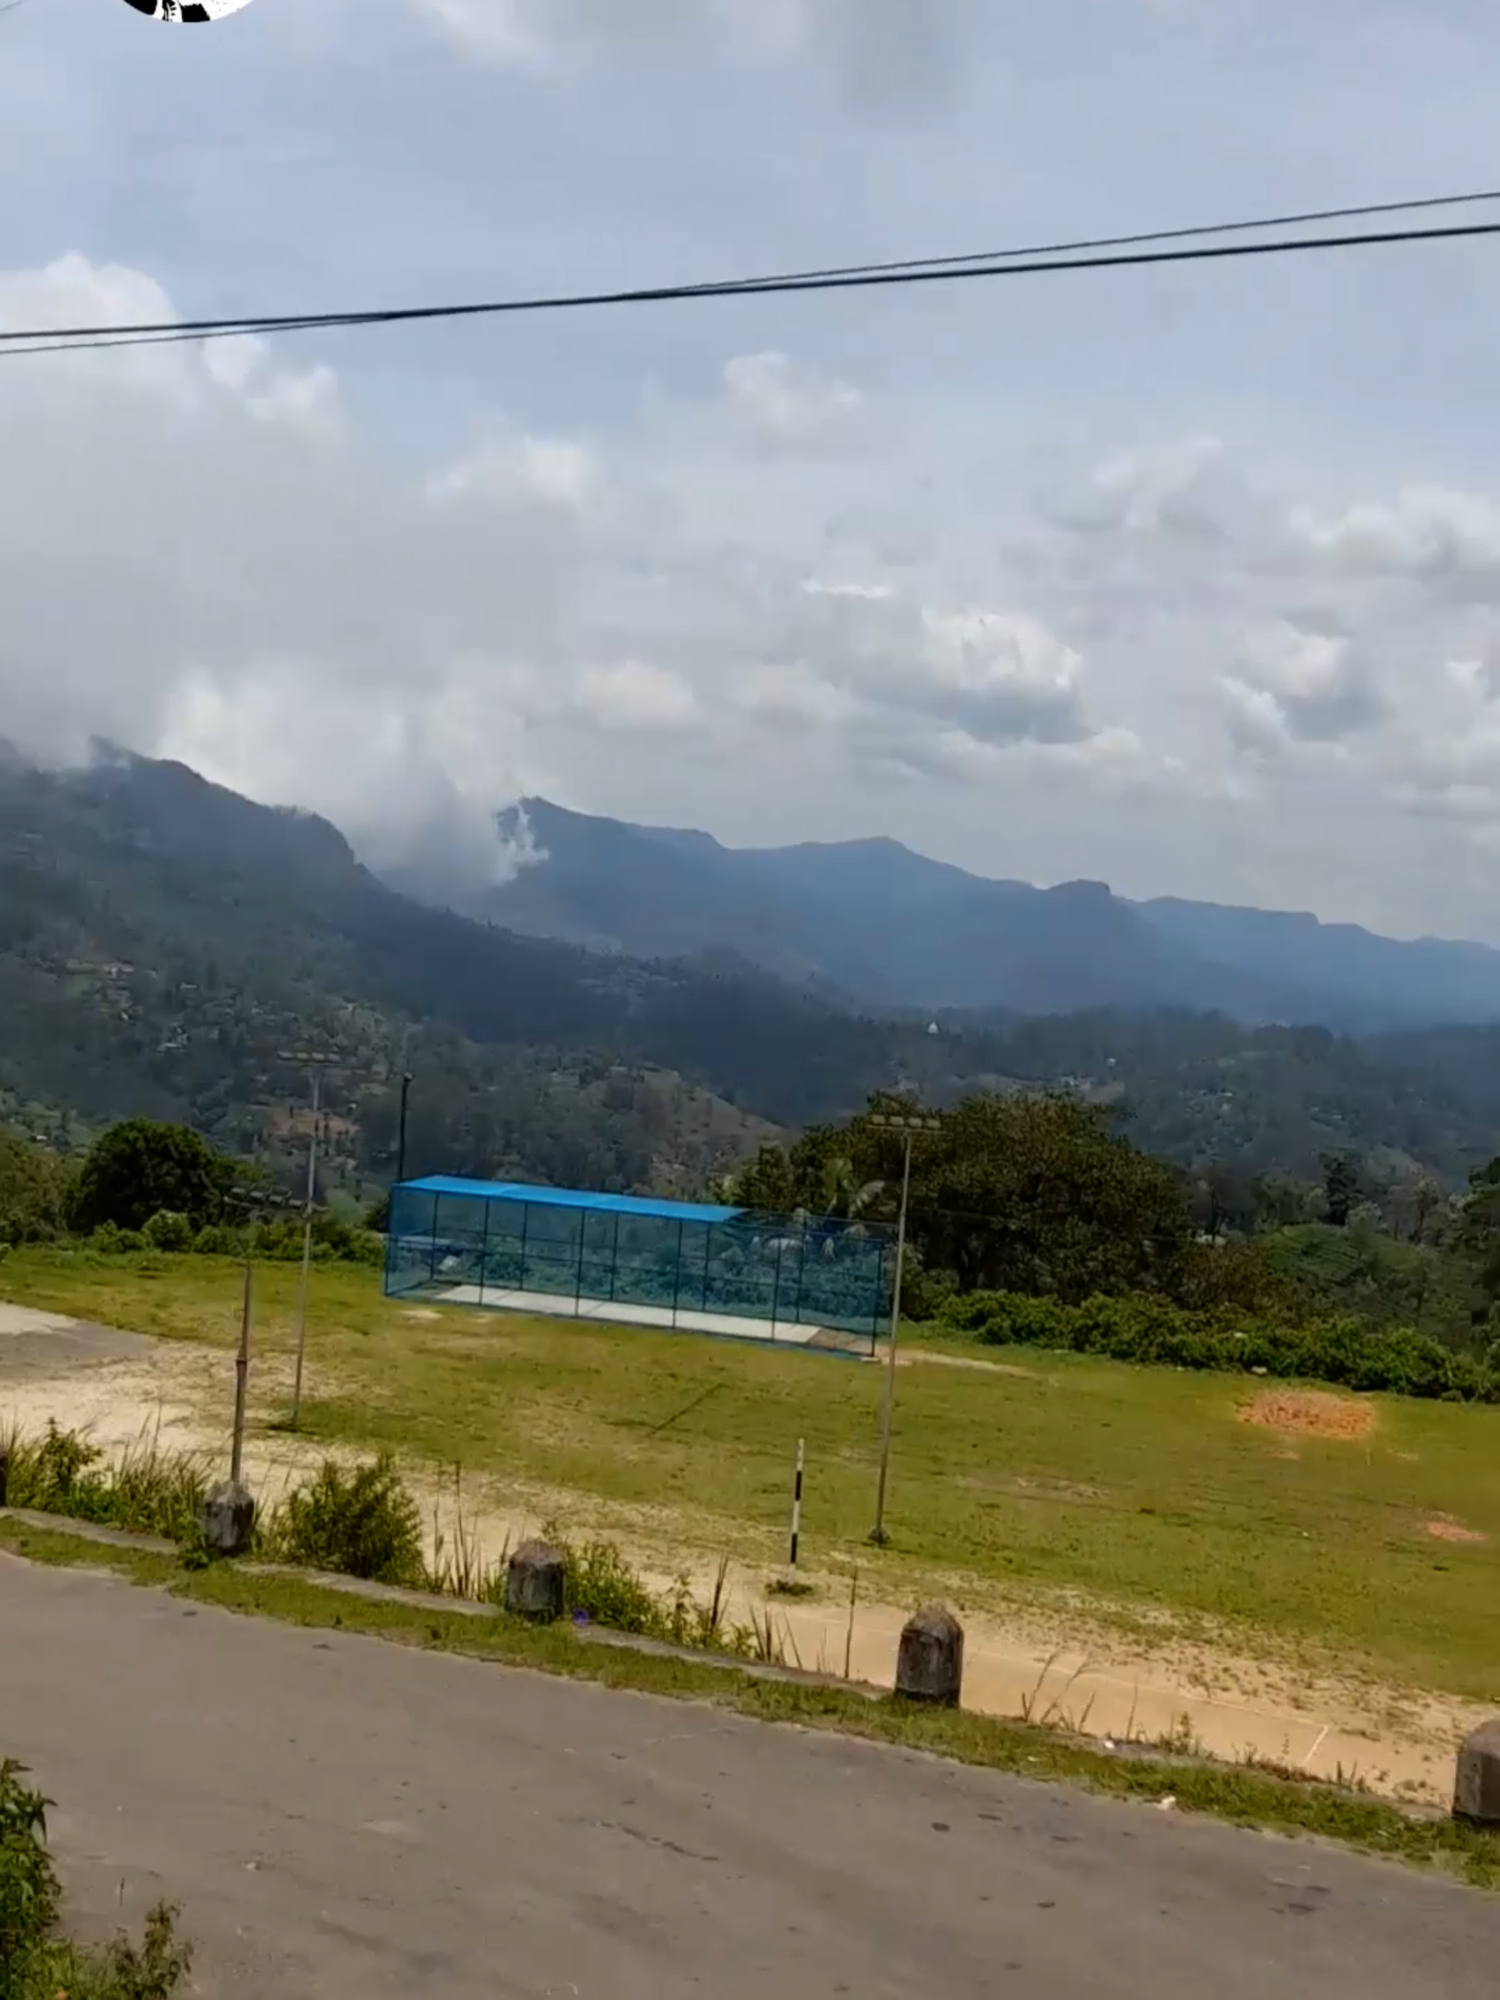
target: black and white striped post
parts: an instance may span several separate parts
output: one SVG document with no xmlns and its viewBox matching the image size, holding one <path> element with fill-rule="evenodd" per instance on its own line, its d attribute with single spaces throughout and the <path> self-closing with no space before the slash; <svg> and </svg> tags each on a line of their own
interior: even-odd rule
<svg viewBox="0 0 1500 2000">
<path fill-rule="evenodd" d="M 805 1442 L 799 1439 L 797 1448 L 791 1526 L 789 1564 L 793 1580 L 797 1571 L 805 1457 Z"/>
</svg>

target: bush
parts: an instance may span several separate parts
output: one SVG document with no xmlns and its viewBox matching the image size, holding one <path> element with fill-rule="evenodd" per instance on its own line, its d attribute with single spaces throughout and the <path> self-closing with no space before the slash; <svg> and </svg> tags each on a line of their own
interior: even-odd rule
<svg viewBox="0 0 1500 2000">
<path fill-rule="evenodd" d="M 46 1846 L 46 1800 L 23 1783 L 23 1768 L 7 1758 L 0 1762 L 0 2000 L 22 2000 L 36 1990 L 35 1979 L 60 1911 L 60 1889 Z"/>
<path fill-rule="evenodd" d="M 654 1637 L 665 1637 L 666 1620 L 661 1605 L 642 1579 L 631 1569 L 616 1544 L 599 1540 L 576 1546 L 557 1536 L 554 1529 L 544 1536 L 563 1555 L 565 1566 L 565 1608 L 568 1616 L 582 1616 L 611 1630 Z"/>
<path fill-rule="evenodd" d="M 245 1250 L 245 1233 L 227 1224 L 215 1224 L 207 1227 L 199 1232 L 192 1245 L 194 1253 L 199 1255 L 242 1258 Z"/>
<path fill-rule="evenodd" d="M 154 1214 L 145 1224 L 142 1234 L 149 1248 L 162 1253 L 185 1254 L 194 1248 L 196 1233 L 192 1222 L 186 1215 L 176 1211 L 164 1209 Z"/>
<path fill-rule="evenodd" d="M 191 1544 L 199 1533 L 199 1513 L 209 1485 L 207 1461 L 161 1450 L 154 1439 L 144 1439 L 112 1465 L 104 1465 L 101 1452 L 75 1431 L 66 1431 L 50 1420 L 43 1436 L 35 1442 L 18 1436 L 9 1439 L 8 1497 L 10 1504 Z"/>
<path fill-rule="evenodd" d="M 350 1473 L 326 1459 L 309 1487 L 289 1494 L 265 1531 L 265 1547 L 275 1560 L 389 1584 L 419 1587 L 425 1582 L 421 1519 L 416 1503 L 400 1478 L 393 1455 L 388 1452 Z"/>
<path fill-rule="evenodd" d="M 55 1936 L 61 1901 L 59 1884 L 46 1843 L 46 1800 L 24 1783 L 22 1767 L 8 1759 L 0 1762 L 0 2000 L 169 2000 L 190 1968 L 191 1952 L 175 1935 L 176 1912 L 162 1904 L 150 1913 L 139 1949 L 122 1935 L 101 1952 L 88 1951 Z"/>
<path fill-rule="evenodd" d="M 1500 1378 L 1489 1367 L 1408 1329 L 1369 1330 L 1355 1318 L 1331 1318 L 1294 1327 L 1221 1309 L 1192 1312 L 1155 1297 L 1095 1298 L 1080 1306 L 1067 1306 L 1052 1298 L 977 1292 L 950 1304 L 943 1323 L 990 1344 L 1028 1346 L 1106 1356 L 1113 1359 L 1199 1370 L 1262 1373 L 1280 1378 L 1312 1380 L 1360 1391 L 1383 1391 L 1420 1398 L 1500 1401 Z"/>
<path fill-rule="evenodd" d="M 142 1231 L 121 1229 L 112 1222 L 108 1222 L 95 1229 L 88 1239 L 89 1246 L 97 1252 L 107 1255 L 118 1255 L 138 1253 L 148 1248 L 146 1239 Z"/>
</svg>

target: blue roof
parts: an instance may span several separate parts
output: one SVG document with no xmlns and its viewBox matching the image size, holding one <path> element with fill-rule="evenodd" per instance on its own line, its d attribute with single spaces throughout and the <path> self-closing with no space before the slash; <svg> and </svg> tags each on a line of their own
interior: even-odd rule
<svg viewBox="0 0 1500 2000">
<path fill-rule="evenodd" d="M 545 1206 L 574 1208 L 691 1223 L 722 1224 L 735 1219 L 746 1213 L 742 1208 L 676 1202 L 633 1196 L 557 1189 L 517 1183 L 469 1180 L 443 1176 L 436 1176 L 402 1184 L 404 1190 L 496 1201 L 522 1202 Z"/>
</svg>

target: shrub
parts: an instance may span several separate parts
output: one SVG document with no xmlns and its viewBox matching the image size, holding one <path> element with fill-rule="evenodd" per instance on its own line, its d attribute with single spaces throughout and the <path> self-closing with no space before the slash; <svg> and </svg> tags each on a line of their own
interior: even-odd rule
<svg viewBox="0 0 1500 2000">
<path fill-rule="evenodd" d="M 190 1968 L 191 1950 L 175 1936 L 176 1912 L 162 1904 L 150 1913 L 139 1949 L 122 1935 L 101 1952 L 86 1950 L 54 1935 L 60 1911 L 60 1888 L 46 1843 L 46 1800 L 23 1782 L 26 1773 L 8 1758 L 0 1762 L 0 2000 L 122 2000 L 169 2000 Z"/>
<path fill-rule="evenodd" d="M 146 1237 L 140 1230 L 122 1229 L 112 1222 L 106 1222 L 92 1232 L 87 1240 L 89 1245 L 94 1251 L 107 1255 L 119 1255 L 139 1253 L 147 1248 Z"/>
<path fill-rule="evenodd" d="M 243 1232 L 225 1224 L 210 1225 L 199 1232 L 192 1245 L 193 1251 L 201 1256 L 243 1257 L 246 1240 Z"/>
<path fill-rule="evenodd" d="M 46 1800 L 22 1782 L 25 1774 L 21 1766 L 9 1759 L 0 1761 L 0 2000 L 22 2000 L 35 1989 L 35 1978 L 60 1910 L 60 1889 L 46 1846 Z"/>
<path fill-rule="evenodd" d="M 1193 1312 L 1152 1296 L 1100 1297 L 1069 1307 L 1052 1298 L 977 1292 L 949 1304 L 944 1323 L 994 1345 L 1025 1345 L 1187 1369 L 1262 1373 L 1280 1378 L 1314 1380 L 1359 1391 L 1383 1391 L 1421 1398 L 1500 1401 L 1500 1378 L 1489 1367 L 1408 1329 L 1369 1329 L 1355 1318 L 1331 1318 L 1296 1326 L 1250 1317 L 1225 1308 Z"/>
<path fill-rule="evenodd" d="M 199 1458 L 162 1450 L 154 1439 L 144 1438 L 115 1464 L 104 1465 L 101 1452 L 75 1431 L 66 1431 L 50 1420 L 43 1437 L 35 1442 L 16 1436 L 9 1441 L 8 1499 L 12 1505 L 115 1526 L 131 1532 L 152 1534 L 181 1542 L 193 1542 L 199 1531 L 199 1512 L 209 1484 L 207 1463 Z"/>
<path fill-rule="evenodd" d="M 616 1544 L 597 1539 L 576 1547 L 549 1530 L 545 1538 L 565 1557 L 565 1606 L 568 1616 L 580 1615 L 611 1630 L 664 1638 L 666 1622 L 661 1605 L 642 1579 L 631 1569 Z"/>
<path fill-rule="evenodd" d="M 265 1536 L 266 1551 L 279 1561 L 389 1584 L 419 1586 L 425 1581 L 421 1519 L 417 1504 L 401 1480 L 393 1455 L 388 1452 L 350 1472 L 326 1459 L 309 1487 L 289 1494 L 268 1525 Z"/>
<path fill-rule="evenodd" d="M 142 1233 L 148 1247 L 160 1253 L 180 1254 L 189 1252 L 194 1248 L 195 1232 L 193 1224 L 186 1214 L 176 1211 L 163 1209 L 156 1212 L 145 1224 Z"/>
</svg>

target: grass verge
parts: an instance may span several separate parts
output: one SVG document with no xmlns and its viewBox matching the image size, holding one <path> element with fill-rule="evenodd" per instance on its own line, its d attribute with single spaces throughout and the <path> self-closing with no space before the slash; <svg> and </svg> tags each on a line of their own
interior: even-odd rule
<svg viewBox="0 0 1500 2000">
<path fill-rule="evenodd" d="M 1077 1784 L 1102 1795 L 1158 1803 L 1170 1796 L 1177 1810 L 1286 1835 L 1325 1838 L 1367 1853 L 1452 1873 L 1475 1887 L 1500 1890 L 1500 1835 L 1443 1818 L 1414 1816 L 1375 1799 L 1249 1768 L 1105 1753 L 1050 1730 L 875 1698 L 842 1687 L 764 1679 L 706 1662 L 587 1644 L 567 1625 L 538 1629 L 499 1614 L 484 1618 L 345 1594 L 301 1578 L 263 1574 L 231 1564 L 186 1571 L 176 1558 L 87 1542 L 78 1537 L 0 1518 L 0 1549 L 33 1562 L 107 1572 L 233 1613 L 265 1617 L 307 1628 L 342 1631 L 661 1697 L 700 1701 L 763 1722 L 836 1732 L 1043 1782 Z"/>
</svg>

